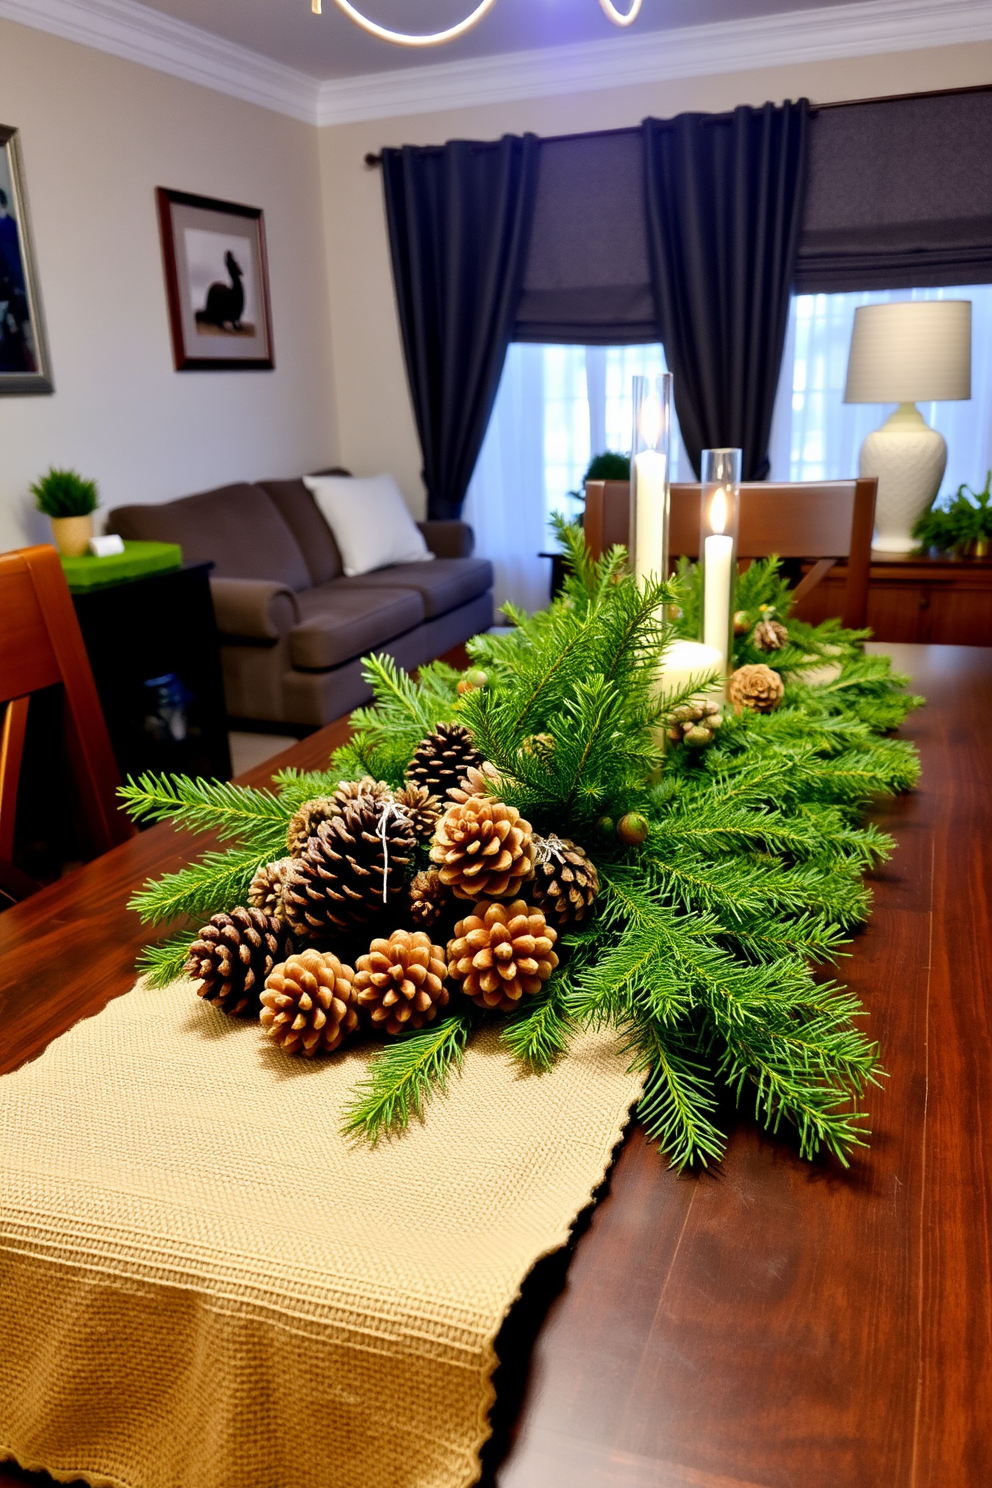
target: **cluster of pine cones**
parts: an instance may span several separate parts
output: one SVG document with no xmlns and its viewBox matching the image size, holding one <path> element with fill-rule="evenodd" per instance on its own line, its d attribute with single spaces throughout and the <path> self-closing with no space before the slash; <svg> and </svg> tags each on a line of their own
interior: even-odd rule
<svg viewBox="0 0 992 1488">
<path fill-rule="evenodd" d="M 517 809 L 499 800 L 499 777 L 460 724 L 442 724 L 416 749 L 401 790 L 369 777 L 341 784 L 332 795 L 304 801 L 288 823 L 286 855 L 257 870 L 248 892 L 248 905 L 214 916 L 190 948 L 185 968 L 203 997 L 229 1015 L 254 1017 L 286 1052 L 308 1056 L 332 1051 L 362 1025 L 392 1035 L 421 1028 L 435 1019 L 456 988 L 482 1008 L 507 1012 L 538 991 L 559 962 L 554 947 L 560 933 L 585 921 L 599 891 L 597 870 L 584 850 L 568 838 L 536 835 Z M 394 914 L 413 925 L 373 939 L 353 968 L 327 948 Z M 466 907 L 445 947 L 434 943 L 431 931 L 461 901 Z M 430 865 L 414 873 L 417 857 L 427 850 Z"/>
</svg>

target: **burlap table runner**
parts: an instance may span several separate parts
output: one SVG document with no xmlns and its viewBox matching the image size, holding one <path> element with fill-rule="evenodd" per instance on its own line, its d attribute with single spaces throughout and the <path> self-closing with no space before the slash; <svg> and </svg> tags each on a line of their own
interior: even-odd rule
<svg viewBox="0 0 992 1488">
<path fill-rule="evenodd" d="M 59 1039 L 35 1062 L 0 1080 L 0 1457 L 111 1488 L 457 1488 L 475 1481 L 492 1395 L 495 1335 L 534 1262 L 565 1243 L 571 1223 L 601 1181 L 639 1088 L 608 1034 L 585 1034 L 552 1072 L 528 1076 L 501 1050 L 494 1033 L 475 1038 L 449 1096 L 433 1102 L 426 1124 L 374 1149 L 339 1135 L 340 1113 L 367 1057 L 361 1050 L 311 1064 L 291 1060 L 269 1045 L 255 1025 L 232 1022 L 197 1000 L 188 982 L 161 992 L 140 985 Z"/>
</svg>

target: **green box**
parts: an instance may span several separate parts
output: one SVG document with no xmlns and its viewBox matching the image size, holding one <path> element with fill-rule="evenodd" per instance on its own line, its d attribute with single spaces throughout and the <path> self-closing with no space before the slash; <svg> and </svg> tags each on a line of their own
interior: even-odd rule
<svg viewBox="0 0 992 1488">
<path fill-rule="evenodd" d="M 124 552 L 104 557 L 96 557 L 88 553 L 78 557 L 62 557 L 61 562 L 70 592 L 78 593 L 151 575 L 179 570 L 182 563 L 182 550 L 178 544 L 144 541 L 125 541 Z"/>
</svg>

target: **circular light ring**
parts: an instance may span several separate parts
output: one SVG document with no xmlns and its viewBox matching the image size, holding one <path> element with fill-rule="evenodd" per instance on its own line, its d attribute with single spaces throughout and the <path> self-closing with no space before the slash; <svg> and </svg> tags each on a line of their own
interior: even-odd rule
<svg viewBox="0 0 992 1488">
<path fill-rule="evenodd" d="M 600 0 L 601 7 L 611 22 L 620 27 L 627 27 L 636 19 L 641 7 L 642 0 L 632 0 L 628 13 L 624 14 L 617 10 L 610 0 Z"/>
<path fill-rule="evenodd" d="M 482 0 L 467 17 L 453 26 L 442 31 L 423 35 L 403 33 L 391 30 L 367 18 L 347 0 L 335 0 L 336 4 L 357 24 L 367 32 L 381 39 L 404 46 L 427 46 L 447 42 L 465 33 L 479 21 L 495 5 L 495 0 Z M 639 8 L 641 0 L 634 0 L 635 7 Z M 625 19 L 618 24 L 628 24 Z M 600 0 L 605 4 L 608 0 Z"/>
</svg>

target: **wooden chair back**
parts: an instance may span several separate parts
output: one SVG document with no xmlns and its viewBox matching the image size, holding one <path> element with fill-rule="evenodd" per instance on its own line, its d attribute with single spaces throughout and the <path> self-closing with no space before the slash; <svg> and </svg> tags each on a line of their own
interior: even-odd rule
<svg viewBox="0 0 992 1488">
<path fill-rule="evenodd" d="M 129 838 L 133 830 L 117 806 L 118 771 L 78 622 L 58 556 L 53 546 L 43 545 L 0 554 L 0 707 L 6 705 L 0 730 L 0 887 L 9 898 L 21 899 L 39 886 L 12 863 L 18 782 L 31 695 L 54 684 L 62 684 L 67 751 L 94 856 Z"/>
<path fill-rule="evenodd" d="M 876 478 L 804 483 L 742 483 L 737 558 L 746 561 L 774 554 L 784 559 L 814 560 L 813 566 L 793 591 L 798 603 L 841 560 L 847 560 L 847 581 L 841 620 L 846 627 L 861 628 L 866 624 L 869 570 L 877 484 Z M 588 481 L 586 487 L 584 527 L 588 548 L 597 557 L 615 543 L 627 545 L 629 525 L 629 483 L 621 481 Z M 672 557 L 698 558 L 700 525 L 700 484 L 672 484 L 668 551 Z"/>
</svg>

